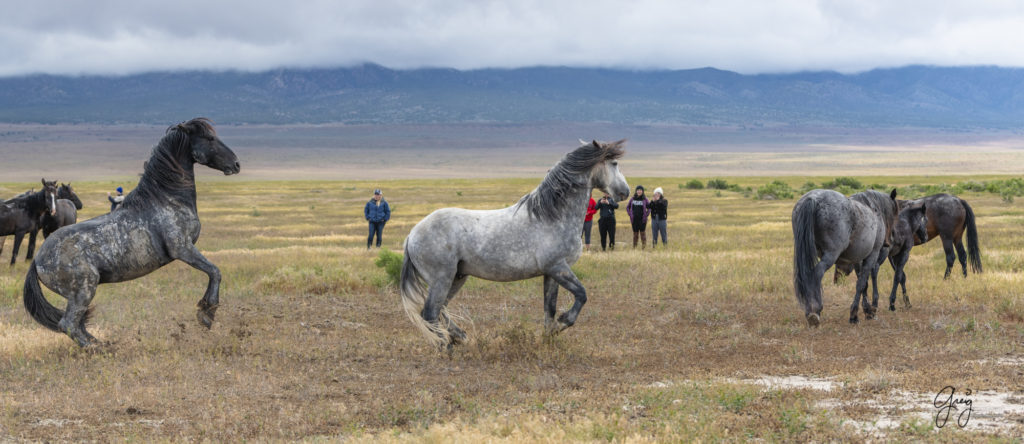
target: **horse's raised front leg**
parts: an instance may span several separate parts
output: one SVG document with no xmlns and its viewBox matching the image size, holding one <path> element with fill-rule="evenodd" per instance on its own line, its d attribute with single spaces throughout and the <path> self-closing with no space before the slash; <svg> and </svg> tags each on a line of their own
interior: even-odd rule
<svg viewBox="0 0 1024 444">
<path fill-rule="evenodd" d="M 545 329 L 545 334 L 550 335 L 558 333 L 559 329 L 555 319 L 557 308 L 557 302 L 558 284 L 553 277 L 544 275 L 544 303 L 545 319 L 544 323 Z"/>
<path fill-rule="evenodd" d="M 195 246 L 190 243 L 179 248 L 176 251 L 172 251 L 172 257 L 182 261 L 191 266 L 207 274 L 209 278 L 208 286 L 203 297 L 198 303 L 197 318 L 198 322 L 206 328 L 210 328 L 215 317 L 215 313 L 219 304 L 219 287 L 221 280 L 221 274 L 219 268 L 213 264 L 195 248 Z"/>
<path fill-rule="evenodd" d="M 570 327 L 574 324 L 582 307 L 586 303 L 587 298 L 585 289 L 568 265 L 563 262 L 546 275 L 554 279 L 556 283 L 565 288 L 574 295 L 575 300 L 573 306 L 567 311 L 561 314 L 557 320 L 561 325 L 560 330 Z"/>
</svg>

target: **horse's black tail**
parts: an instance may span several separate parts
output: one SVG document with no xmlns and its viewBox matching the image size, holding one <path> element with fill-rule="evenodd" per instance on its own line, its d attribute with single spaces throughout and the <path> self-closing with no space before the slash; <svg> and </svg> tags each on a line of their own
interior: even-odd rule
<svg viewBox="0 0 1024 444">
<path fill-rule="evenodd" d="M 817 208 L 817 202 L 812 199 L 801 200 L 797 204 L 792 217 L 792 226 L 794 237 L 794 287 L 797 298 L 802 307 L 809 311 L 811 305 L 808 298 L 819 293 L 815 288 L 820 282 L 815 282 L 815 275 L 814 271 L 817 264 L 817 254 L 814 231 Z"/>
<path fill-rule="evenodd" d="M 23 300 L 27 311 L 37 322 L 49 329 L 57 332 L 61 331 L 58 325 L 60 321 L 64 316 L 64 312 L 50 304 L 43 295 L 34 261 L 29 266 L 28 272 L 26 276 L 23 295 Z"/>
<path fill-rule="evenodd" d="M 967 247 L 970 264 L 973 272 L 980 273 L 983 271 L 980 257 L 980 248 L 978 240 L 978 236 L 974 212 L 968 203 L 962 199 L 959 200 L 966 212 L 966 217 Z"/>
</svg>

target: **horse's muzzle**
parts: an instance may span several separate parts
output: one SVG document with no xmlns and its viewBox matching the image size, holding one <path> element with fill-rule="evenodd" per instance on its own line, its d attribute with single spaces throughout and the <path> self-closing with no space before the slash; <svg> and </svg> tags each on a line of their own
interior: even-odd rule
<svg viewBox="0 0 1024 444">
<path fill-rule="evenodd" d="M 240 164 L 237 160 L 233 165 L 228 167 L 223 170 L 224 175 L 229 175 L 238 174 L 240 171 Z"/>
</svg>

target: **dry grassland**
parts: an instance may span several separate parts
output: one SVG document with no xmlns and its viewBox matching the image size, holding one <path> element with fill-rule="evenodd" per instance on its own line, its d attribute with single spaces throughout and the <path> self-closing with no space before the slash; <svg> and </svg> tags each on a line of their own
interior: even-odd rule
<svg viewBox="0 0 1024 444">
<path fill-rule="evenodd" d="M 999 414 L 979 396 L 967 427 L 933 427 L 935 408 L 927 401 L 893 403 L 911 393 L 930 398 L 945 386 L 1003 395 L 1010 406 L 1024 404 L 1024 202 L 1006 204 L 993 194 L 966 194 L 978 218 L 984 274 L 942 280 L 944 257 L 938 240 L 914 250 L 906 270 L 913 308 L 881 311 L 878 319 L 851 326 L 846 320 L 855 282 L 826 283 L 823 327 L 809 331 L 793 296 L 790 214 L 794 201 L 755 201 L 730 192 L 680 190 L 681 178 L 639 178 L 624 164 L 631 185 L 663 186 L 670 201 L 669 247 L 642 251 L 627 247 L 628 225 L 620 217 L 617 252 L 584 254 L 575 267 L 590 296 L 576 325 L 551 341 L 542 339 L 542 283 L 539 279 L 503 284 L 471 279 L 450 307 L 471 318 L 470 341 L 449 356 L 433 351 L 404 316 L 396 291 L 365 247 L 366 227 L 360 212 L 374 187 L 383 187 L 395 213 L 385 230 L 386 247 L 396 251 L 413 224 L 439 207 L 493 208 L 508 205 L 535 186 L 538 179 L 418 180 L 375 182 L 276 181 L 205 180 L 199 184 L 199 208 L 204 230 L 198 246 L 223 271 L 222 304 L 212 331 L 200 328 L 193 313 L 207 282 L 204 275 L 178 262 L 136 281 L 99 287 L 93 333 L 109 345 L 81 351 L 66 337 L 45 330 L 29 318 L 20 304 L 25 263 L 0 271 L 0 440 L 240 441 L 245 440 L 474 442 L 487 441 L 862 441 L 1010 441 L 1024 434 L 1024 413 Z M 105 192 L 114 182 L 76 183 L 87 218 L 107 211 Z M 957 177 L 863 177 L 863 182 L 897 184 L 954 182 Z M 797 376 L 829 384 L 830 390 L 765 381 L 764 376 Z M 893 275 L 887 264 L 879 275 L 884 306 Z M 12 195 L 31 185 L 26 183 L 0 185 L 0 195 Z M 729 181 L 758 186 L 772 177 L 733 178 Z M 791 177 L 793 187 L 819 178 Z M 562 290 L 562 307 L 572 299 Z"/>
</svg>

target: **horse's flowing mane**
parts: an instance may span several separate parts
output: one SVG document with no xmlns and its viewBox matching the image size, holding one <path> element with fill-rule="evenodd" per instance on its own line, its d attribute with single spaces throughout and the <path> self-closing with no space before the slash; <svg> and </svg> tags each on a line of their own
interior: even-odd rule
<svg viewBox="0 0 1024 444">
<path fill-rule="evenodd" d="M 619 158 L 625 154 L 623 146 L 626 140 L 621 140 L 616 142 L 600 144 L 596 142 L 586 144 L 567 154 L 553 167 L 549 171 L 542 183 L 534 190 L 521 198 L 516 205 L 516 210 L 525 205 L 530 215 L 544 221 L 552 221 L 558 219 L 562 215 L 561 204 L 579 188 L 587 185 L 590 171 L 594 166 L 605 161 Z"/>
<path fill-rule="evenodd" d="M 200 117 L 168 127 L 164 136 L 152 150 L 151 158 L 144 165 L 144 171 L 137 188 L 127 195 L 123 205 L 128 206 L 145 205 L 155 199 L 160 199 L 168 194 L 194 198 L 194 173 L 191 162 L 184 166 L 179 159 L 189 159 L 191 146 L 190 136 L 194 134 L 207 135 L 215 138 L 216 133 L 209 119 Z"/>
<path fill-rule="evenodd" d="M 866 191 L 850 196 L 850 198 L 861 202 L 880 213 L 886 226 L 886 233 L 890 232 L 895 219 L 899 211 L 898 207 L 894 200 L 887 194 L 874 190 L 866 190 Z"/>
</svg>

